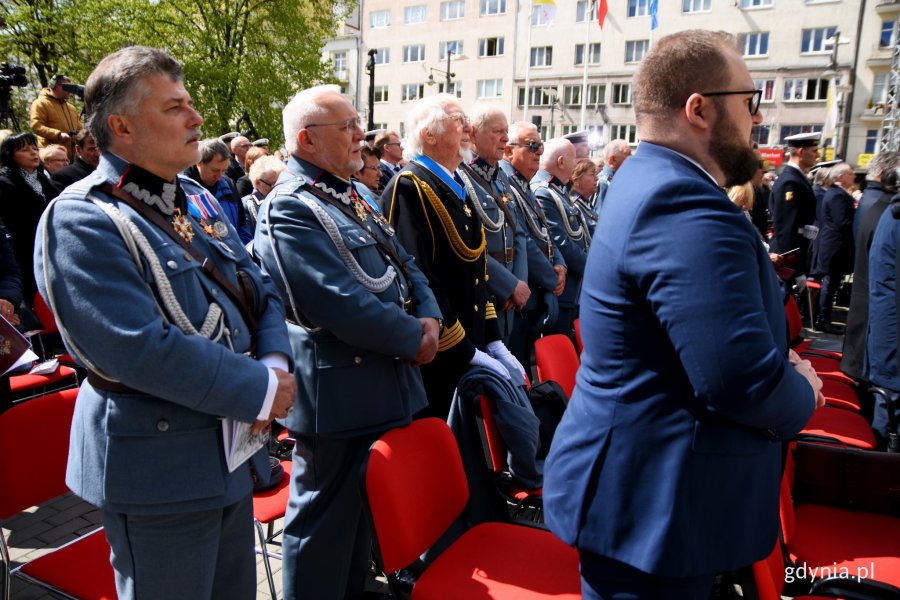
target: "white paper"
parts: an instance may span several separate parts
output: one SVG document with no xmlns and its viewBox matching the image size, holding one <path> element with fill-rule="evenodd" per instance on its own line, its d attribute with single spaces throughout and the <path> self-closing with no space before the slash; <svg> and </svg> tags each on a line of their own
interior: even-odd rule
<svg viewBox="0 0 900 600">
<path fill-rule="evenodd" d="M 29 364 L 35 361 L 39 358 L 31 349 L 27 349 L 19 359 L 8 369 L 2 374 L 8 373 L 21 367 L 26 364 Z"/>
<path fill-rule="evenodd" d="M 227 418 L 222 420 L 224 451 L 229 472 L 233 472 L 268 442 L 270 434 L 268 428 L 258 435 L 251 435 L 252 424 Z"/>
<path fill-rule="evenodd" d="M 31 374 L 45 375 L 53 373 L 56 371 L 59 365 L 58 360 L 54 358 L 44 361 L 33 366 L 33 368 L 28 372 Z M 34 359 L 37 359 L 36 355 Z"/>
</svg>

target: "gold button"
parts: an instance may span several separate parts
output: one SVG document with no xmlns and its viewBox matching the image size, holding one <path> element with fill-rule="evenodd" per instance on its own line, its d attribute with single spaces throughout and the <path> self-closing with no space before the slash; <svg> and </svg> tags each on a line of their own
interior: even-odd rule
<svg viewBox="0 0 900 600">
<path fill-rule="evenodd" d="M 362 360 L 360 356 L 355 356 L 354 359 L 354 363 L 357 364 L 357 365 L 362 363 Z"/>
<path fill-rule="evenodd" d="M 474 307 L 474 311 L 477 312 L 479 311 L 479 309 L 478 305 L 475 305 Z"/>
<path fill-rule="evenodd" d="M 190 253 L 189 252 L 185 252 L 184 251 L 183 256 L 186 261 L 191 261 L 192 259 L 192 257 Z"/>
<path fill-rule="evenodd" d="M 475 285 L 478 285 L 479 284 L 479 280 L 477 277 L 475 280 Z"/>
</svg>

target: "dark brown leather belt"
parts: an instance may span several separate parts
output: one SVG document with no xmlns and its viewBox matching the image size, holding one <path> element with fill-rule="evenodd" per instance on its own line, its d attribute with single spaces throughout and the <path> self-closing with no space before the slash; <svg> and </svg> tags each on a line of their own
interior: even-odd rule
<svg viewBox="0 0 900 600">
<path fill-rule="evenodd" d="M 514 247 L 510 248 L 507 248 L 503 251 L 489 252 L 488 254 L 495 259 L 500 262 L 504 264 L 508 264 L 512 263 L 515 257 L 515 248 Z"/>
<path fill-rule="evenodd" d="M 552 258 L 551 246 L 547 243 L 538 243 L 538 247 L 541 252 L 545 257 Z"/>
<path fill-rule="evenodd" d="M 115 382 L 105 379 L 96 373 L 89 370 L 88 372 L 87 379 L 89 384 L 96 389 L 102 390 L 114 393 L 136 394 L 140 392 L 119 382 Z"/>
</svg>

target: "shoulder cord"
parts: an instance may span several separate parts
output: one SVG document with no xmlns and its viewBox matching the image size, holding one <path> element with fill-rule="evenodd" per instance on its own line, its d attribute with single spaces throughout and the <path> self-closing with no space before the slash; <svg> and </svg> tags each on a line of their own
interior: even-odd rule
<svg viewBox="0 0 900 600">
<path fill-rule="evenodd" d="M 585 235 L 586 244 L 590 245 L 592 238 L 591 232 L 592 228 L 588 221 L 595 223 L 596 221 L 593 217 L 593 212 L 592 211 L 585 201 L 582 200 L 583 197 L 578 193 L 572 200 L 578 212 L 578 217 L 581 222 Z"/>
<path fill-rule="evenodd" d="M 548 184 L 546 187 L 550 193 L 560 213 L 561 223 L 568 237 L 576 241 L 581 240 L 585 234 L 585 230 L 581 223 L 580 211 L 576 210 L 578 214 L 579 225 L 576 231 L 570 227 L 568 220 L 568 213 L 565 206 L 565 201 L 559 193 Z"/>
<path fill-rule="evenodd" d="M 376 279 L 369 275 L 364 271 L 346 245 L 335 221 L 318 203 L 298 193 L 297 197 L 307 205 L 335 246 L 342 261 L 357 281 L 371 293 L 382 293 L 390 287 L 397 277 L 397 273 L 393 266 L 389 264 L 384 274 Z"/>
<path fill-rule="evenodd" d="M 397 177 L 405 177 L 411 179 L 418 189 L 424 192 L 431 206 L 439 218 L 452 250 L 457 257 L 464 262 L 474 262 L 480 258 L 485 251 L 486 245 L 486 237 L 483 225 L 481 228 L 481 239 L 479 245 L 475 248 L 469 248 L 461 238 L 446 208 L 428 183 L 417 177 L 411 172 L 406 171 L 398 174 Z"/>
<path fill-rule="evenodd" d="M 542 225 L 540 228 L 534 219 L 535 215 L 532 214 L 533 208 L 518 190 L 514 184 L 509 187 L 518 200 L 518 204 L 523 207 L 521 211 L 525 217 L 526 222 L 533 235 L 542 242 L 549 243 L 550 237 L 546 227 Z"/>
<path fill-rule="evenodd" d="M 505 222 L 505 215 L 498 207 L 498 218 L 495 222 L 489 218 L 481 205 L 479 198 L 469 177 L 462 168 L 458 171 L 464 183 L 467 190 L 472 198 L 472 202 L 476 212 L 481 220 L 484 227 L 489 233 L 497 233 L 504 229 Z"/>
<path fill-rule="evenodd" d="M 213 301 L 210 305 L 205 320 L 199 331 L 195 329 L 176 298 L 165 271 L 147 239 L 137 226 L 116 207 L 89 194 L 88 198 L 106 214 L 113 222 L 140 271 L 144 271 L 140 258 L 141 255 L 148 261 L 158 294 L 164 304 L 161 308 L 155 296 L 153 296 L 162 317 L 167 322 L 172 322 L 187 335 L 199 335 L 214 342 L 219 340 L 223 335 L 228 336 L 224 323 L 224 313 L 220 306 Z M 43 233 L 44 273 L 48 294 L 47 303 L 56 315 L 55 301 L 47 270 L 47 259 L 49 224 L 49 216 L 45 219 Z M 117 381 L 92 364 L 75 345 L 64 326 L 60 322 L 59 329 L 69 346 L 82 362 L 105 379 Z"/>
</svg>

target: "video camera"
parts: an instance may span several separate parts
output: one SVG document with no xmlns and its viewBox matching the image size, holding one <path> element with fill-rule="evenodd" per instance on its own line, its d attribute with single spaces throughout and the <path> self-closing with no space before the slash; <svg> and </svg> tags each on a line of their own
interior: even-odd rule
<svg viewBox="0 0 900 600">
<path fill-rule="evenodd" d="M 65 91 L 75 95 L 83 100 L 84 90 L 84 86 L 70 83 L 61 84 L 61 88 Z"/>
<path fill-rule="evenodd" d="M 25 67 L 18 65 L 12 65 L 8 63 L 3 63 L 0 67 L 0 86 L 9 88 L 13 86 L 18 87 L 23 87 L 28 84 L 28 80 L 25 74 L 26 70 Z"/>
</svg>

